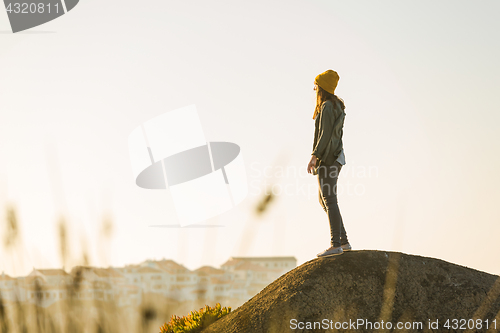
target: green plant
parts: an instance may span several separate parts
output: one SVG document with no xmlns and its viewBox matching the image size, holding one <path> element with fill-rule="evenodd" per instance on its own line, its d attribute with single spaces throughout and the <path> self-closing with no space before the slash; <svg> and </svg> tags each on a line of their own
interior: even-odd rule
<svg viewBox="0 0 500 333">
<path fill-rule="evenodd" d="M 168 323 L 165 323 L 160 329 L 160 333 L 196 333 L 200 332 L 219 319 L 226 315 L 231 311 L 231 307 L 224 307 L 222 308 L 220 303 L 217 303 L 214 307 L 206 306 L 198 311 L 191 311 L 189 315 L 181 317 L 173 315 Z"/>
</svg>

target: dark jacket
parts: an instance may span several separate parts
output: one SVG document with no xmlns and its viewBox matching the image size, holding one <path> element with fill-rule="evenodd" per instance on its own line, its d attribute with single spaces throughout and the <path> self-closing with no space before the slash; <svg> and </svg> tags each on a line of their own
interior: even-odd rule
<svg viewBox="0 0 500 333">
<path fill-rule="evenodd" d="M 319 160 L 321 165 L 333 165 L 341 153 L 343 146 L 342 140 L 344 119 L 346 115 L 339 101 L 333 102 L 327 99 L 321 106 L 321 111 L 317 116 L 315 122 L 315 130 L 313 147 L 313 151 L 311 155 L 315 155 Z M 328 153 L 327 152 L 329 143 L 330 147 Z"/>
</svg>

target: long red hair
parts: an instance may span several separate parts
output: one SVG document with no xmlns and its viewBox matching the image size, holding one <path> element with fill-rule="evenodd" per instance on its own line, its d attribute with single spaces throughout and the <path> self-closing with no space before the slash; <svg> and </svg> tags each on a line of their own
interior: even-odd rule
<svg viewBox="0 0 500 333">
<path fill-rule="evenodd" d="M 337 96 L 328 92 L 322 88 L 318 85 L 316 85 L 315 88 L 316 92 L 317 90 L 316 104 L 313 116 L 312 120 L 313 118 L 314 120 L 321 111 L 321 106 L 326 100 L 330 100 L 334 103 L 337 101 L 339 101 L 341 105 L 342 110 L 346 109 L 345 108 L 345 105 L 342 99 L 341 99 Z"/>
</svg>

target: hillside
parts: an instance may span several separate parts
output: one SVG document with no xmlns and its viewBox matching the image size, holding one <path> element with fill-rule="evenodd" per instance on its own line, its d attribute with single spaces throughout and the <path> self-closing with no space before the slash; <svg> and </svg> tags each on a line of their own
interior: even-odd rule
<svg viewBox="0 0 500 333">
<path fill-rule="evenodd" d="M 393 252 L 373 251 L 352 251 L 339 256 L 312 260 L 283 275 L 247 302 L 203 331 L 203 333 L 242 333 L 335 332 L 335 324 L 344 326 L 343 332 L 372 332 L 379 328 L 387 328 L 389 321 L 393 329 L 385 331 L 409 332 L 426 331 L 443 332 L 462 331 L 461 326 L 481 327 L 481 332 L 486 332 L 486 318 L 492 333 L 492 321 L 500 311 L 500 280 L 497 276 L 436 259 Z M 450 322 L 449 330 L 444 327 L 446 319 L 481 319 L 477 321 Z M 395 329 L 398 322 L 402 323 L 401 330 Z M 432 322 L 432 330 L 428 330 L 429 318 Z M 365 322 L 358 321 L 359 326 L 352 326 L 359 319 Z M 500 328 L 500 314 L 496 325 Z"/>
</svg>

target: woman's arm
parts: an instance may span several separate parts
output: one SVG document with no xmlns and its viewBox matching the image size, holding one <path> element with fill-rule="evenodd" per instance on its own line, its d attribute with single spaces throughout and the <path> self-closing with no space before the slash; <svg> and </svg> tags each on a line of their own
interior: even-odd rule
<svg viewBox="0 0 500 333">
<path fill-rule="evenodd" d="M 307 170 L 308 173 L 312 173 L 313 168 L 316 166 L 317 160 L 316 156 L 312 154 L 310 162 L 308 163 Z"/>
<path fill-rule="evenodd" d="M 321 160 L 323 156 L 322 155 L 325 151 L 327 146 L 331 139 L 332 135 L 333 125 L 335 117 L 332 103 L 328 103 L 324 102 L 320 113 L 319 130 L 319 137 L 316 146 L 313 151 L 311 155 L 315 156 Z"/>
</svg>

